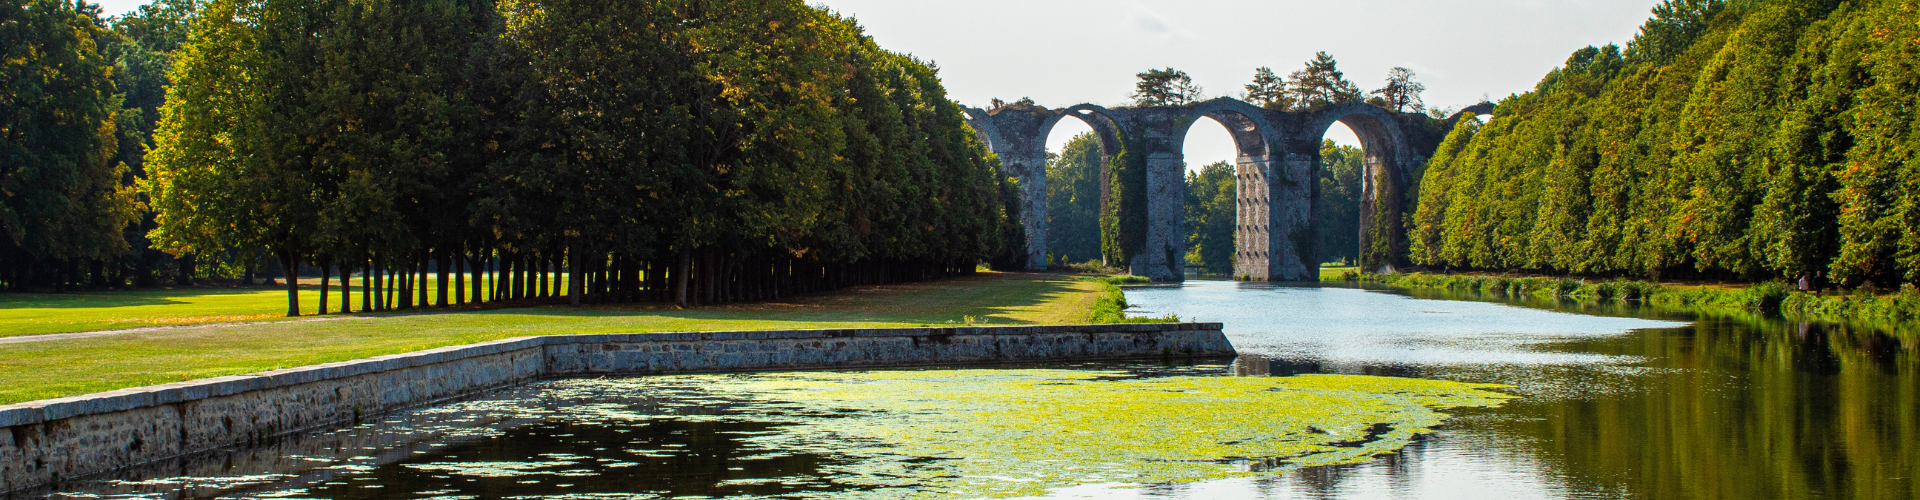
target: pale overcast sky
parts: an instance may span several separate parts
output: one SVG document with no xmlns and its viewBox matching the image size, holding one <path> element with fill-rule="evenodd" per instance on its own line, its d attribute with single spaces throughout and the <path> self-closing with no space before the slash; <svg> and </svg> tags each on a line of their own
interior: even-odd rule
<svg viewBox="0 0 1920 500">
<path fill-rule="evenodd" d="M 1081 103 L 1116 105 L 1126 102 L 1138 71 L 1169 66 L 1189 72 L 1210 96 L 1237 96 L 1257 66 L 1269 66 L 1285 76 L 1322 49 L 1337 57 L 1348 78 L 1367 90 L 1379 87 L 1389 68 L 1403 66 L 1413 69 L 1427 86 L 1426 103 L 1450 109 L 1530 89 L 1544 74 L 1581 46 L 1625 42 L 1634 34 L 1657 0 L 1338 0 L 1302 1 L 1204 0 L 812 0 L 831 9 L 858 19 L 883 47 L 937 63 L 951 97 L 969 106 L 985 106 L 989 99 L 1030 97 L 1046 107 L 1063 107 Z M 1224 130 L 1204 119 L 1190 136 L 1186 155 L 1191 166 L 1232 158 L 1232 148 Z M 1056 145 L 1085 127 L 1075 120 L 1064 120 L 1048 142 Z M 105 12 L 126 12 L 145 0 L 106 0 Z M 1337 127 L 1328 137 L 1355 145 L 1350 133 Z"/>
</svg>

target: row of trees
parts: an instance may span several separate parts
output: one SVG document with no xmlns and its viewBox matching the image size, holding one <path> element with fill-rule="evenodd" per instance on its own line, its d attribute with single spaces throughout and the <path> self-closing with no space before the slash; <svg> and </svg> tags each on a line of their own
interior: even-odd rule
<svg viewBox="0 0 1920 500">
<path fill-rule="evenodd" d="M 855 284 L 899 281 L 968 272 L 986 258 L 1011 266 L 1021 253 L 1013 186 L 979 145 L 929 64 L 878 48 L 853 21 L 793 0 L 665 0 L 608 4 L 575 0 L 216 0 L 194 6 L 172 65 L 140 186 L 155 217 L 150 234 L 156 246 L 179 255 L 229 249 L 269 249 L 283 267 L 317 266 L 324 275 L 361 273 L 363 288 L 391 284 L 395 307 L 563 294 L 590 301 L 661 300 L 689 304 L 757 299 Z M 298 289 L 288 283 L 290 314 L 298 312 Z M 496 287 L 476 285 L 497 274 Z"/>
<path fill-rule="evenodd" d="M 1920 19 L 1911 0 L 1723 2 L 1716 0 L 1665 0 L 1625 50 L 1613 46 L 1584 48 L 1543 79 L 1534 91 L 1502 100 L 1490 122 L 1461 123 L 1430 161 L 1411 223 L 1411 258 L 1415 263 L 1480 268 L 1509 268 L 1602 275 L 1708 276 L 1885 286 L 1920 281 L 1920 132 Z"/>
<path fill-rule="evenodd" d="M 1059 153 L 1049 152 L 1047 169 L 1047 248 L 1051 262 L 1063 265 L 1103 261 L 1100 219 L 1103 208 L 1101 163 L 1103 151 L 1098 138 L 1091 133 L 1084 133 L 1069 139 Z"/>
<path fill-rule="evenodd" d="M 105 19 L 97 5 L 58 0 L 0 0 L 0 167 L 0 286 L 9 289 L 65 285 L 158 284 L 167 276 L 182 276 L 174 281 L 190 281 L 197 270 L 195 258 L 177 259 L 151 248 L 144 236 L 153 227 L 134 183 L 145 174 L 143 160 L 164 96 L 169 54 L 184 38 L 183 19 L 192 6 L 185 0 L 160 0 L 129 15 Z M 249 264 L 251 254 L 222 252 L 225 262 Z"/>
<path fill-rule="evenodd" d="M 1245 84 L 1240 99 L 1270 109 L 1288 111 L 1308 111 L 1333 105 L 1366 102 L 1397 112 L 1426 112 L 1421 95 L 1425 89 L 1413 71 L 1404 67 L 1391 68 L 1384 87 L 1363 94 L 1357 84 L 1347 79 L 1333 56 L 1322 50 L 1301 69 L 1283 78 L 1269 67 L 1257 67 L 1252 82 Z M 1201 102 L 1207 98 L 1203 88 L 1193 82 L 1191 76 L 1183 71 L 1169 67 L 1161 69 L 1151 69 L 1138 74 L 1132 104 L 1136 106 L 1178 106 Z"/>
</svg>

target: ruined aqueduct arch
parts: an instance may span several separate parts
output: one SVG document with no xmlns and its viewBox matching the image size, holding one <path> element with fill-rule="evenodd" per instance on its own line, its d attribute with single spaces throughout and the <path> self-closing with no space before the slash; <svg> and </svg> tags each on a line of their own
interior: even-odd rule
<svg viewBox="0 0 1920 500">
<path fill-rule="evenodd" d="M 1228 130 L 1236 145 L 1237 219 L 1234 275 L 1269 281 L 1317 281 L 1320 265 L 1315 246 L 1317 226 L 1313 213 L 1321 139 L 1334 122 L 1344 123 L 1357 134 L 1366 153 L 1360 242 L 1363 250 L 1377 246 L 1403 250 L 1399 230 L 1373 231 L 1372 220 L 1399 221 L 1418 173 L 1453 123 L 1463 117 L 1492 111 L 1489 104 L 1477 105 L 1438 122 L 1422 114 L 1397 113 L 1359 102 L 1310 111 L 1274 111 L 1227 97 L 1185 106 L 1114 108 L 1083 104 L 1057 110 L 1016 104 L 993 110 L 966 108 L 967 122 L 1023 186 L 1021 216 L 1026 231 L 1028 267 L 1044 268 L 1046 257 L 1046 138 L 1058 120 L 1073 118 L 1087 122 L 1102 143 L 1102 204 L 1113 194 L 1106 192 L 1107 160 L 1121 150 L 1123 137 L 1144 149 L 1146 172 L 1146 240 L 1129 265 L 1133 273 L 1162 281 L 1179 281 L 1184 275 L 1184 142 L 1191 125 L 1201 117 L 1213 118 Z"/>
</svg>

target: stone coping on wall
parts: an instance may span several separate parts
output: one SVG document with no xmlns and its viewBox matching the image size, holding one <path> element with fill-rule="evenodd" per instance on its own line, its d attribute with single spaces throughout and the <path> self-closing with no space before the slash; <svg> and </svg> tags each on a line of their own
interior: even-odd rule
<svg viewBox="0 0 1920 500">
<path fill-rule="evenodd" d="M 258 374 L 217 377 L 0 406 L 0 428 L 30 425 L 82 416 L 110 413 L 230 396 L 238 394 L 419 367 L 515 351 L 563 345 L 656 342 L 834 339 L 843 338 L 925 337 L 936 340 L 943 337 L 982 335 L 1010 336 L 1071 333 L 1167 333 L 1185 331 L 1221 331 L 1221 323 L 1138 324 L 837 329 L 559 335 L 514 338 L 264 372 Z"/>
</svg>

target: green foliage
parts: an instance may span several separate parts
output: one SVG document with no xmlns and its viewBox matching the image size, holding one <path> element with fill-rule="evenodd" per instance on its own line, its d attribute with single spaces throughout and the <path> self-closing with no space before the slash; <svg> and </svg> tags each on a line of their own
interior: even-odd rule
<svg viewBox="0 0 1920 500">
<path fill-rule="evenodd" d="M 1120 285 L 1134 285 L 1150 283 L 1150 279 L 1140 276 L 1126 275 L 1100 277 L 1093 280 L 1103 284 L 1103 291 L 1096 298 L 1088 319 L 1088 323 L 1099 324 L 1162 323 L 1171 323 L 1180 322 L 1177 314 L 1161 318 L 1129 317 L 1124 312 L 1129 306 Z"/>
<path fill-rule="evenodd" d="M 1222 160 L 1202 167 L 1198 172 L 1188 171 L 1185 181 L 1186 188 L 1184 208 L 1185 226 L 1189 229 L 1187 264 L 1207 274 L 1226 275 L 1234 270 L 1235 238 L 1238 191 L 1234 165 Z"/>
<path fill-rule="evenodd" d="M 1097 262 L 1101 256 L 1101 161 L 1102 150 L 1098 139 L 1091 132 L 1071 138 L 1057 157 L 1052 158 L 1047 167 L 1048 249 L 1055 261 L 1064 264 L 1092 259 Z"/>
<path fill-rule="evenodd" d="M 1665 307 L 1707 311 L 1770 314 L 1792 319 L 1876 323 L 1896 323 L 1920 320 L 1920 291 L 1909 285 L 1894 293 L 1877 294 L 1865 289 L 1819 293 L 1795 291 L 1785 283 L 1769 282 L 1737 287 L 1665 285 L 1637 280 L 1591 281 L 1544 277 L 1516 277 L 1469 274 L 1442 275 L 1423 273 L 1406 273 L 1391 275 L 1364 275 L 1361 280 L 1398 287 L 1453 290 L 1503 296 L 1555 298 L 1596 303 L 1634 303 Z"/>
<path fill-rule="evenodd" d="M 1193 83 L 1191 77 L 1184 72 L 1169 67 L 1162 69 L 1150 69 L 1137 75 L 1136 91 L 1133 96 L 1135 106 L 1180 106 L 1198 102 L 1202 95 L 1202 89 Z"/>
<path fill-rule="evenodd" d="M 269 246 L 291 267 L 303 262 L 399 278 L 397 286 L 427 300 L 429 271 L 444 281 L 456 262 L 476 276 L 493 268 L 509 276 L 489 290 L 470 289 L 473 301 L 566 295 L 573 300 L 714 303 L 973 272 L 982 260 L 1011 266 L 1021 247 L 1015 187 L 971 133 L 928 63 L 878 48 L 852 20 L 791 0 L 670 0 L 609 4 L 572 0 L 215 0 L 205 5 L 177 59 L 146 190 L 158 212 L 155 243 L 176 253 Z M 564 294 L 554 273 L 570 273 Z M 470 295 L 454 282 L 455 302 Z M 409 307 L 409 292 L 393 307 Z"/>
<path fill-rule="evenodd" d="M 1108 196 L 1101 214 L 1101 249 L 1106 262 L 1118 266 L 1129 266 L 1134 255 L 1140 252 L 1145 243 L 1146 211 L 1146 145 L 1141 140 L 1119 131 L 1120 150 L 1108 158 Z"/>
<path fill-rule="evenodd" d="M 1313 60 L 1308 61 L 1303 69 L 1294 72 L 1289 76 L 1288 91 L 1296 107 L 1310 109 L 1320 108 L 1325 106 L 1360 102 L 1363 96 L 1357 85 L 1344 78 L 1344 73 L 1338 69 L 1336 60 L 1327 52 L 1318 52 Z"/>
<path fill-rule="evenodd" d="M 1460 123 L 1428 163 L 1409 235 L 1411 260 L 1422 265 L 1659 277 L 1681 275 L 1886 285 L 1920 279 L 1920 212 L 1911 160 L 1920 72 L 1914 67 L 1920 36 L 1911 1 L 1881 0 L 1852 5 L 1819 1 L 1730 3 L 1701 0 L 1664 2 L 1623 55 L 1615 46 L 1584 48 L 1543 79 L 1535 91 L 1502 100 L 1491 123 Z"/>
<path fill-rule="evenodd" d="M 1635 38 L 1628 45 L 1628 53 L 1634 60 L 1662 64 L 1667 63 L 1687 50 L 1695 40 L 1706 32 L 1712 19 L 1725 7 L 1725 2 L 1718 0 L 1664 0 L 1653 9 L 1654 17 L 1643 24 Z"/>
<path fill-rule="evenodd" d="M 1315 211 L 1320 223 L 1317 243 L 1320 259 L 1325 262 L 1356 262 L 1360 255 L 1359 243 L 1360 221 L 1359 205 L 1362 194 L 1362 176 L 1364 172 L 1364 151 L 1357 147 L 1341 145 L 1323 139 L 1320 155 L 1319 190 Z"/>
<path fill-rule="evenodd" d="M 1369 93 L 1379 99 L 1382 107 L 1395 112 L 1404 112 L 1423 113 L 1426 109 L 1421 94 L 1427 88 L 1416 80 L 1416 75 L 1412 70 L 1404 67 L 1395 67 L 1390 70 L 1385 86 Z"/>
<path fill-rule="evenodd" d="M 1257 69 L 1252 82 L 1244 86 L 1245 91 L 1241 99 L 1267 109 L 1278 110 L 1286 110 L 1294 107 L 1294 101 L 1288 93 L 1287 83 L 1285 79 L 1277 75 L 1271 68 L 1263 66 Z"/>
<path fill-rule="evenodd" d="M 63 271 L 77 259 L 113 259 L 128 248 L 121 231 L 137 217 L 135 193 L 126 182 L 127 168 L 116 156 L 121 96 L 113 77 L 115 61 L 101 50 L 117 37 L 102 24 L 98 6 L 66 0 L 0 0 L 0 163 L 0 264 L 0 280 L 19 288 L 35 274 Z"/>
<path fill-rule="evenodd" d="M 1151 283 L 1151 279 L 1143 276 L 1120 274 L 1101 276 L 1092 279 L 1092 281 L 1116 285 L 1142 285 Z"/>
</svg>

